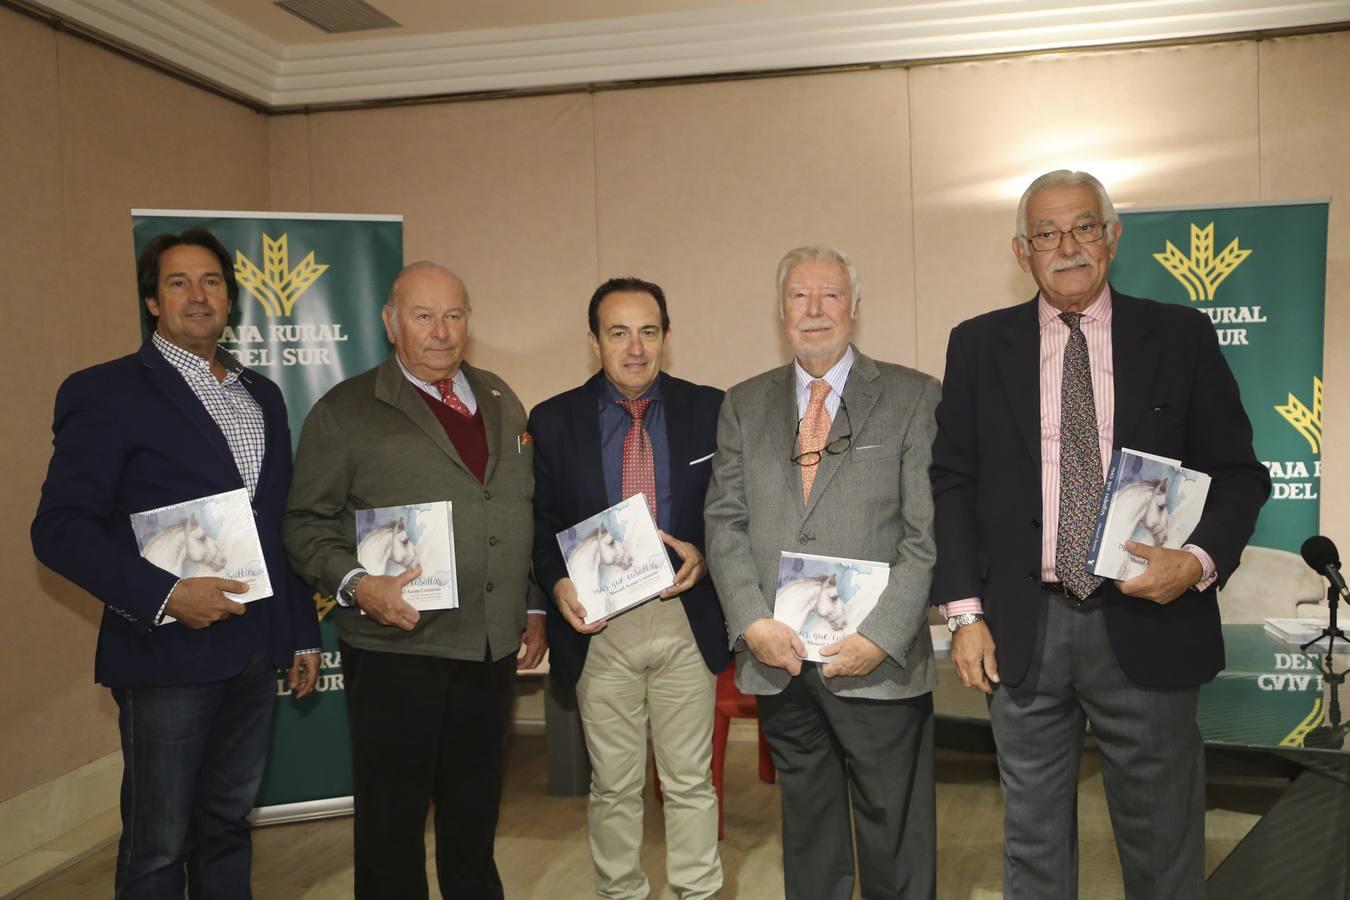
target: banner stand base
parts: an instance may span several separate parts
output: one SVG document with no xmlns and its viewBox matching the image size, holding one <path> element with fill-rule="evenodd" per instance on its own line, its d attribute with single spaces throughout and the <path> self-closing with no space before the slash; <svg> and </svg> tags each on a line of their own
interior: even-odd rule
<svg viewBox="0 0 1350 900">
<path fill-rule="evenodd" d="M 352 814 L 354 808 L 352 795 L 255 808 L 248 818 L 254 826 L 261 826 L 319 819 Z"/>
</svg>

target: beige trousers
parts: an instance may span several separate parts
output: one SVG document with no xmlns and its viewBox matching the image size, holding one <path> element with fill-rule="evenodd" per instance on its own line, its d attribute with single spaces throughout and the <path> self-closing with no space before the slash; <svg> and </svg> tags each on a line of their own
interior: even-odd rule
<svg viewBox="0 0 1350 900">
<path fill-rule="evenodd" d="M 717 835 L 717 802 L 710 771 L 715 681 L 697 647 L 680 600 L 655 599 L 610 621 L 606 629 L 592 638 L 576 693 L 593 774 L 588 807 L 589 840 L 596 873 L 597 896 L 610 900 L 641 900 L 649 895 L 649 883 L 640 866 L 648 721 L 651 727 L 656 763 L 664 798 L 667 874 L 672 891 L 682 900 L 715 897 L 723 882 Z"/>
</svg>

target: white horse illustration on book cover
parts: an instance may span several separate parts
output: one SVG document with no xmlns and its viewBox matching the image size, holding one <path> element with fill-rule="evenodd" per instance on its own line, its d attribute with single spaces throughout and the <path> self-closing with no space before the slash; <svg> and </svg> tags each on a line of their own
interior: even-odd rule
<svg viewBox="0 0 1350 900">
<path fill-rule="evenodd" d="M 785 623 L 797 633 L 807 648 L 807 659 L 821 661 L 820 648 L 856 632 L 859 625 L 874 608 L 889 579 L 889 566 L 885 563 L 785 552 L 780 555 L 779 573 L 774 603 L 774 618 Z"/>
<path fill-rule="evenodd" d="M 610 617 L 650 598 L 674 582 L 673 575 L 667 555 L 642 494 L 638 494 L 559 533 L 557 539 L 570 577 L 576 587 L 578 600 L 586 611 L 585 622 L 589 624 Z"/>
</svg>

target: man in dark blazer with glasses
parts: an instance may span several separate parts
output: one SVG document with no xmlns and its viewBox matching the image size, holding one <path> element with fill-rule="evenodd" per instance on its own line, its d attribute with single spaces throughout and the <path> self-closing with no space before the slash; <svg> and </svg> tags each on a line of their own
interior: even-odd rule
<svg viewBox="0 0 1350 900">
<path fill-rule="evenodd" d="M 1085 722 L 1091 720 L 1128 899 L 1204 897 L 1205 753 L 1196 721 L 1199 687 L 1224 667 L 1217 592 L 1236 568 L 1271 484 L 1253 450 L 1251 426 L 1211 323 L 1199 310 L 1127 296 L 1112 289 L 1108 277 L 1122 227 L 1106 189 L 1090 173 L 1056 170 L 1034 179 L 1019 204 L 1011 250 L 1039 288 L 1036 298 L 964 321 L 951 331 L 932 471 L 938 553 L 932 598 L 948 618 L 954 665 L 962 684 L 987 694 L 1005 801 L 1004 897 L 1068 900 L 1077 896 L 1077 795 Z M 1212 477 L 1203 515 L 1182 548 L 1126 545 L 1149 566 L 1137 577 L 1118 582 L 1086 573 L 1086 560 L 1112 449 L 1126 448 L 1175 459 Z"/>
<path fill-rule="evenodd" d="M 933 774 L 932 657 L 926 606 L 935 551 L 928 470 L 940 387 L 935 379 L 906 367 L 874 361 L 848 343 L 861 298 L 857 273 L 847 256 L 832 247 L 812 246 L 791 250 L 778 265 L 780 315 L 796 360 L 731 388 L 722 406 L 713 475 L 705 511 L 709 564 L 727 620 L 741 690 L 758 695 L 760 716 L 782 783 L 785 896 L 805 900 L 846 900 L 854 895 L 854 833 L 862 894 L 870 899 L 935 896 L 935 826 Z M 793 629 L 772 617 L 782 550 L 889 563 L 889 580 L 875 607 L 852 634 L 821 650 L 827 663 L 802 662 L 806 651 Z"/>
</svg>

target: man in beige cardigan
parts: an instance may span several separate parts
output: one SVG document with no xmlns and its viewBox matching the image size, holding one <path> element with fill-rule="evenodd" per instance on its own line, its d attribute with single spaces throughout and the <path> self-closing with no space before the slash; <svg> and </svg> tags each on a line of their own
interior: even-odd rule
<svg viewBox="0 0 1350 900">
<path fill-rule="evenodd" d="M 437 877 L 442 896 L 474 900 L 504 896 L 493 856 L 505 743 L 520 644 L 527 648 L 522 665 L 535 666 L 544 652 L 543 621 L 543 597 L 530 576 L 533 476 L 525 413 L 517 397 L 499 376 L 463 363 L 471 311 L 465 286 L 453 273 L 433 263 L 413 263 L 396 276 L 382 318 L 394 351 L 382 365 L 339 384 L 316 403 L 303 427 L 284 527 L 285 546 L 297 570 L 317 591 L 339 599 L 335 619 L 340 637 L 352 742 L 355 817 L 355 889 L 357 898 L 425 898 L 428 894 L 423 837 L 428 806 L 434 805 Z M 419 612 L 403 600 L 401 590 L 420 570 L 396 576 L 364 572 L 356 556 L 354 510 L 451 500 L 459 608 Z"/>
</svg>

